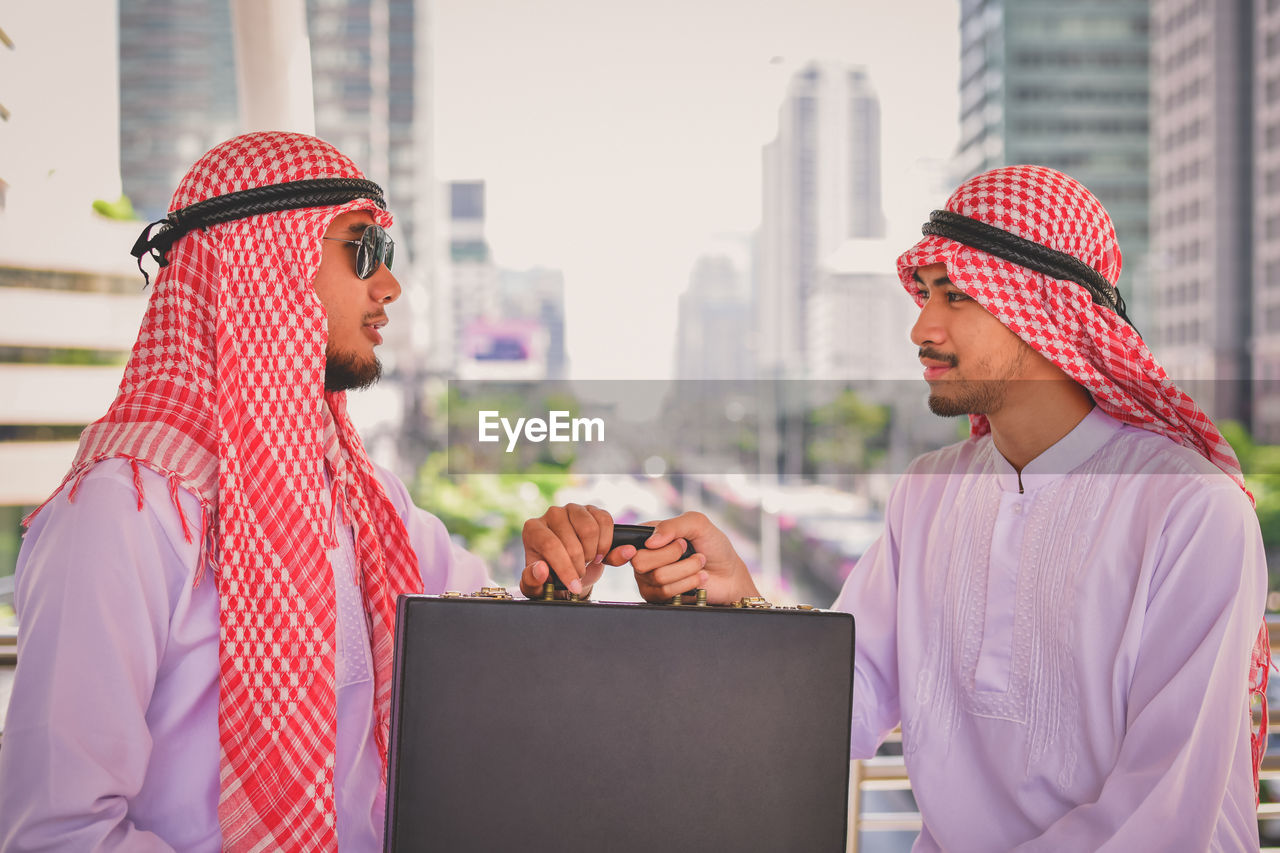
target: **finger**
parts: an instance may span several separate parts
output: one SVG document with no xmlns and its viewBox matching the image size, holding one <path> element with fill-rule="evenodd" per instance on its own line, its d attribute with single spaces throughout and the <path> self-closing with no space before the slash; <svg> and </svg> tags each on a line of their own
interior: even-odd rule
<svg viewBox="0 0 1280 853">
<path fill-rule="evenodd" d="M 638 552 L 638 549 L 630 545 L 624 545 L 610 551 L 606 556 L 604 563 L 614 566 L 622 565 L 633 559 Z"/>
<path fill-rule="evenodd" d="M 544 560 L 567 588 L 578 578 L 585 563 L 582 557 L 582 551 L 571 526 L 563 514 L 549 515 L 527 523 L 523 537 L 527 552 Z"/>
<path fill-rule="evenodd" d="M 667 587 L 677 585 L 683 585 L 689 580 L 695 587 L 699 576 L 705 568 L 706 557 L 702 555 L 695 554 L 689 558 L 656 569 L 645 574 L 650 585 L 657 587 Z"/>
<path fill-rule="evenodd" d="M 689 538 L 696 538 L 707 531 L 710 527 L 710 522 L 704 514 L 692 510 L 676 517 L 653 524 L 654 532 L 645 543 L 645 547 L 651 549 L 662 547 L 678 537 Z"/>
<path fill-rule="evenodd" d="M 682 539 L 678 539 L 660 548 L 650 548 L 639 551 L 631 559 L 632 566 L 637 572 L 648 573 L 659 567 L 669 565 L 681 560 L 688 544 Z"/>
<path fill-rule="evenodd" d="M 675 535 L 675 518 L 656 521 L 647 521 L 642 524 L 655 528 L 653 532 L 644 544 L 647 549 L 659 548 L 669 543 Z"/>
<path fill-rule="evenodd" d="M 540 560 L 531 564 L 525 568 L 525 573 L 531 583 L 540 586 L 548 580 L 550 573 L 550 568 L 544 561 Z"/>
<path fill-rule="evenodd" d="M 689 558 L 648 573 L 636 573 L 637 585 L 642 596 L 646 601 L 656 602 L 668 600 L 677 595 L 693 592 L 697 587 L 707 584 L 708 574 L 702 570 L 705 563 L 705 556 L 698 554 Z"/>
<path fill-rule="evenodd" d="M 597 531 L 596 548 L 595 552 L 596 562 L 601 562 L 612 548 L 613 532 L 613 518 L 607 511 L 592 505 L 587 505 L 586 509 L 596 523 Z"/>
<path fill-rule="evenodd" d="M 583 575 L 580 580 L 583 590 L 588 591 L 598 582 L 603 575 L 604 571 L 604 564 L 600 562 L 596 562 L 588 565 L 585 569 Z M 579 594 L 585 594 L 580 592 Z"/>
<path fill-rule="evenodd" d="M 576 504 L 568 504 L 563 507 L 563 512 L 549 520 L 549 528 L 560 541 L 561 549 L 568 555 L 568 563 L 565 568 L 569 571 L 568 575 L 559 574 L 566 585 L 581 575 L 581 569 L 594 558 L 594 554 L 587 554 L 583 546 L 581 530 L 590 526 L 589 535 L 594 542 L 594 522 L 583 506 Z M 560 568 L 557 564 L 553 563 L 553 568 Z"/>
<path fill-rule="evenodd" d="M 549 578 L 550 570 L 545 562 L 539 560 L 526 566 L 521 575 L 519 586 L 522 593 L 527 597 L 534 597 L 540 594 L 545 584 Z"/>
<path fill-rule="evenodd" d="M 600 524 L 591 507 L 575 504 L 568 504 L 566 510 L 568 519 L 573 529 L 573 534 L 583 555 L 583 565 L 594 562 L 608 551 L 607 547 L 603 550 L 599 550 Z M 611 519 L 605 514 L 611 527 Z"/>
</svg>

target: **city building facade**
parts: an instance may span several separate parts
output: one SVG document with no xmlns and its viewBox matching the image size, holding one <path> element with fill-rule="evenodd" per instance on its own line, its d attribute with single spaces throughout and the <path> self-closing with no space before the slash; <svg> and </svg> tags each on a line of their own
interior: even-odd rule
<svg viewBox="0 0 1280 853">
<path fill-rule="evenodd" d="M 1152 314 L 1149 334 L 1157 354 L 1175 381 L 1191 384 L 1192 393 L 1215 419 L 1229 418 L 1253 425 L 1251 341 L 1265 338 L 1268 323 L 1265 293 L 1257 306 L 1263 315 L 1253 317 L 1255 293 L 1254 248 L 1267 240 L 1265 226 L 1255 234 L 1252 114 L 1253 39 L 1248 30 L 1254 17 L 1252 0 L 1154 0 L 1151 5 L 1152 60 L 1151 229 Z M 1270 315 L 1280 342 L 1280 307 Z"/>
<path fill-rule="evenodd" d="M 676 378 L 682 380 L 753 380 L 757 375 L 755 352 L 755 312 L 750 290 L 749 277 L 744 261 L 745 252 L 708 251 L 697 259 L 690 274 L 688 286 L 679 299 L 675 360 Z"/>
<path fill-rule="evenodd" d="M 1119 285 L 1140 330 L 1149 325 L 1151 300 L 1144 266 L 1148 248 L 1150 48 L 1150 3 L 1142 0 L 961 0 L 961 128 L 953 183 L 1000 165 L 1035 164 L 1058 169 L 1081 181 L 1105 204 L 1114 221 L 1126 265 Z"/>
<path fill-rule="evenodd" d="M 804 377 L 811 366 L 806 344 L 808 313 L 819 264 L 849 239 L 883 237 L 886 224 L 881 200 L 880 111 L 878 98 L 865 68 L 811 62 L 793 74 L 780 110 L 777 136 L 763 150 L 763 205 L 757 299 L 758 355 L 763 376 Z"/>
</svg>

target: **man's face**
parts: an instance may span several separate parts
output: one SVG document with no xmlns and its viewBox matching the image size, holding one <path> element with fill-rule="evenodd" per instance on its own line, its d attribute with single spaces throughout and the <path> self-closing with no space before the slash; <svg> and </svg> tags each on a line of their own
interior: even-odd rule
<svg viewBox="0 0 1280 853">
<path fill-rule="evenodd" d="M 925 366 L 924 377 L 931 389 L 929 404 L 931 411 L 941 416 L 955 416 L 967 414 L 995 415 L 1030 384 L 1021 380 L 1062 378 L 1059 370 L 975 301 L 952 284 L 944 264 L 935 264 L 917 269 L 915 276 L 924 304 L 911 332 L 911 339 L 920 349 L 920 361 Z"/>
<path fill-rule="evenodd" d="M 374 347 L 382 343 L 381 328 L 388 322 L 385 306 L 400 296 L 401 286 L 385 265 L 380 265 L 370 278 L 361 280 L 356 273 L 356 245 L 339 241 L 359 241 L 365 229 L 374 223 L 369 211 L 358 210 L 341 214 L 331 222 L 325 234 L 322 249 L 321 261 L 313 283 L 315 292 L 326 310 L 328 330 L 325 385 L 327 391 L 365 388 L 377 382 L 382 367 L 374 354 Z"/>
</svg>

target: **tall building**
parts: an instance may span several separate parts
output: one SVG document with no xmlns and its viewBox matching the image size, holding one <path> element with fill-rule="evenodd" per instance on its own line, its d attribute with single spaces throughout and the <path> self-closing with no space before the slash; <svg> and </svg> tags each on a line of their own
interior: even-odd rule
<svg viewBox="0 0 1280 853">
<path fill-rule="evenodd" d="M 497 379 L 526 380 L 563 378 L 566 374 L 564 280 L 562 271 L 538 267 L 522 270 L 498 268 L 485 232 L 486 212 L 486 184 L 482 180 L 448 182 L 447 241 L 450 263 L 441 283 L 451 294 L 449 313 L 440 319 L 441 333 L 452 340 L 444 372 L 465 379 Z"/>
<path fill-rule="evenodd" d="M 1280 226 L 1274 202 L 1258 206 L 1255 216 L 1252 117 L 1254 3 L 1250 0 L 1154 0 L 1151 5 L 1152 60 L 1151 221 L 1153 320 L 1150 325 L 1158 357 L 1175 380 L 1194 383 L 1193 394 L 1212 416 L 1252 422 L 1250 338 L 1264 376 L 1280 354 L 1280 300 L 1260 283 L 1252 258 L 1255 246 L 1263 269 L 1280 245 Z M 1265 130 L 1266 102 L 1259 104 L 1259 127 Z M 1280 427 L 1279 410 L 1267 418 Z M 1267 170 L 1260 160 L 1259 176 Z"/>
<path fill-rule="evenodd" d="M 792 78 L 779 112 L 778 134 L 763 150 L 763 206 L 757 310 L 760 366 L 765 375 L 803 377 L 809 367 L 805 341 L 807 307 L 821 261 L 850 238 L 882 237 L 885 225 L 881 199 L 880 119 L 879 102 L 865 68 L 812 63 L 799 70 Z"/>
<path fill-rule="evenodd" d="M 477 319 L 496 319 L 498 312 L 497 271 L 485 233 L 486 188 L 483 180 L 451 181 L 447 185 L 447 242 L 449 261 L 446 287 L 451 292 L 450 309 L 446 317 L 436 318 L 442 334 L 447 334 L 450 340 L 449 350 L 451 357 L 446 366 L 448 372 L 455 370 L 458 347 L 466 336 L 468 327 Z"/>
<path fill-rule="evenodd" d="M 919 310 L 903 290 L 896 274 L 896 258 L 902 246 L 883 239 L 851 239 L 821 263 L 810 306 L 807 328 L 812 367 L 808 378 L 830 380 L 919 380 L 920 368 L 916 351 L 908 338 Z"/>
<path fill-rule="evenodd" d="M 1253 123 L 1251 128 L 1253 151 L 1252 173 L 1246 184 L 1253 191 L 1252 256 L 1253 307 L 1252 350 L 1253 427 L 1257 438 L 1272 443 L 1280 443 L 1280 275 L 1280 0 L 1257 0 L 1254 5 L 1251 66 L 1256 76 L 1252 91 Z"/>
<path fill-rule="evenodd" d="M 382 186 L 396 215 L 403 261 L 431 258 L 430 216 L 432 200 L 430 124 L 429 25 L 426 0 L 369 0 L 360 4 L 341 0 L 305 0 L 310 47 L 316 135 L 336 145 Z M 212 146 L 240 131 L 232 22 L 228 0 L 191 0 L 179 4 L 160 0 L 119 0 L 120 153 L 124 190 L 140 214 L 154 220 L 164 215 L 175 187 L 192 162 Z M 428 233 L 420 239 L 417 231 L 426 225 Z"/>
<path fill-rule="evenodd" d="M 1085 184 L 1111 212 L 1126 264 L 1120 286 L 1140 330 L 1149 325 L 1150 303 L 1143 261 L 1148 247 L 1149 37 L 1149 0 L 961 0 L 961 137 L 956 161 L 957 181 L 1001 165 L 1036 164 L 1060 169 Z"/>
<path fill-rule="evenodd" d="M 429 24 L 426 0 L 371 0 L 359 4 L 344 0 L 306 0 L 313 75 L 316 133 L 353 158 L 386 191 L 389 205 L 396 214 L 400 240 L 409 262 L 431 258 L 431 212 L 434 188 L 431 171 Z"/>
<path fill-rule="evenodd" d="M 124 189 L 139 216 L 149 221 L 164 217 L 177 184 L 194 161 L 213 146 L 238 132 L 239 124 L 230 6 L 229 0 L 192 0 L 178 4 L 161 0 L 118 0 L 119 136 L 120 173 Z"/>
<path fill-rule="evenodd" d="M 698 258 L 690 275 L 688 287 L 679 298 L 675 365 L 677 380 L 740 380 L 757 378 L 754 327 L 755 314 L 745 269 L 740 255 L 725 251 L 707 252 Z"/>
<path fill-rule="evenodd" d="M 563 379 L 567 377 L 568 363 L 565 342 L 565 284 L 563 272 L 557 269 L 534 267 L 523 270 L 498 268 L 498 298 L 500 315 L 511 318 L 526 318 L 533 321 L 545 332 L 547 345 L 546 354 L 545 379 Z"/>
</svg>

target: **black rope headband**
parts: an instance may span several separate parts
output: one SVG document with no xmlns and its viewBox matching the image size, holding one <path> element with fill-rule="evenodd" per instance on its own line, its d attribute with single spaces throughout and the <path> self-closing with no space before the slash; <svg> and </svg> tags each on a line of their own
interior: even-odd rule
<svg viewBox="0 0 1280 853">
<path fill-rule="evenodd" d="M 1090 293 L 1093 302 L 1112 310 L 1132 326 L 1126 314 L 1126 305 L 1116 288 L 1096 270 L 1077 258 L 1038 243 L 1023 238 L 987 223 L 946 210 L 934 210 L 921 230 L 923 234 L 941 236 L 1059 280 L 1071 281 L 1082 286 Z"/>
<path fill-rule="evenodd" d="M 263 213 L 342 204 L 360 198 L 369 199 L 385 211 L 386 205 L 382 189 L 373 181 L 351 178 L 324 178 L 272 184 L 213 197 L 170 213 L 165 218 L 148 224 L 130 251 L 148 283 L 149 278 L 142 266 L 142 257 L 149 253 L 161 268 L 169 264 L 165 254 L 179 238 L 194 230 Z"/>
</svg>

